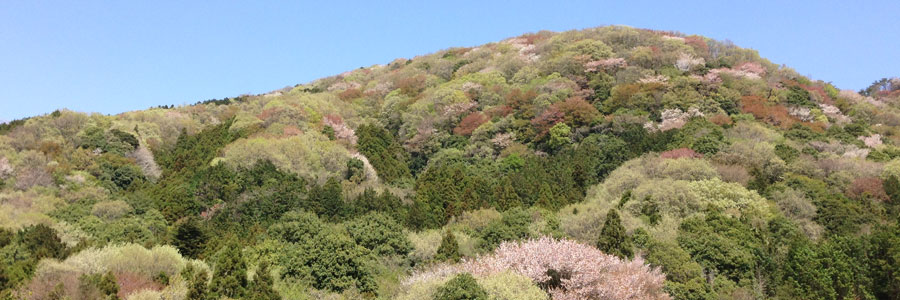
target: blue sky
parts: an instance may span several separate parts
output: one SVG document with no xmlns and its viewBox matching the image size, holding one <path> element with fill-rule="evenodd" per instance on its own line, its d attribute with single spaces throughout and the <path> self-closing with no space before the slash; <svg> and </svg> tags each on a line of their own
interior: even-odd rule
<svg viewBox="0 0 900 300">
<path fill-rule="evenodd" d="M 900 1 L 541 1 L 456 1 L 439 3 L 435 1 L 365 1 L 334 4 L 317 1 L 306 3 L 295 1 L 91 1 L 8 1 L 0 1 L 0 120 L 9 120 L 53 111 L 58 108 L 111 114 L 165 104 L 186 104 L 207 99 L 261 93 L 401 57 L 411 57 L 454 46 L 473 46 L 539 30 L 561 31 L 608 25 L 621 25 L 683 32 L 730 40 L 743 47 L 755 49 L 775 63 L 788 65 L 802 74 L 835 83 L 839 88 L 859 90 L 878 78 L 900 76 Z"/>
</svg>

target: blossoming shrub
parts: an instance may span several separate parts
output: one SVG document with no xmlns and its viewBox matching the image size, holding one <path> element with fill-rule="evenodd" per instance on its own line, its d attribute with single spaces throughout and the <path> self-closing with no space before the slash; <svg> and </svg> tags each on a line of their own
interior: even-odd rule
<svg viewBox="0 0 900 300">
<path fill-rule="evenodd" d="M 123 275 L 118 284 L 130 287 L 130 283 L 124 282 L 127 276 L 127 281 L 151 281 L 155 277 L 165 273 L 168 278 L 177 278 L 182 269 L 189 264 L 196 268 L 210 272 L 209 267 L 202 261 L 186 259 L 179 254 L 177 249 L 171 246 L 158 246 L 150 249 L 134 244 L 110 245 L 103 248 L 90 248 L 73 255 L 62 261 L 47 259 L 43 260 L 38 264 L 32 281 L 24 287 L 23 293 L 32 295 L 32 299 L 44 299 L 50 291 L 45 287 L 53 287 L 61 284 L 66 294 L 72 295 L 78 291 L 78 278 L 82 275 L 114 273 L 113 274 Z M 179 284 L 176 280 L 172 280 L 173 285 Z M 122 297 L 128 296 L 120 293 Z"/>
<path fill-rule="evenodd" d="M 522 242 L 507 242 L 502 244 L 491 254 L 453 265 L 440 265 L 432 269 L 415 274 L 407 279 L 405 284 L 410 285 L 465 272 L 480 276 L 510 271 L 523 275 L 547 291 L 553 299 L 671 299 L 663 290 L 665 276 L 657 269 L 652 268 L 639 258 L 629 261 L 605 254 L 593 247 L 568 240 L 543 237 Z"/>
</svg>

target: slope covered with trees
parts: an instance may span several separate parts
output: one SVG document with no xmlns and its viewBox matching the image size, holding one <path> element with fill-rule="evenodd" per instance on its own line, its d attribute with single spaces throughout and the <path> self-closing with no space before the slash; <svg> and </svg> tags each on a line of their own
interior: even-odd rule
<svg viewBox="0 0 900 300">
<path fill-rule="evenodd" d="M 189 106 L 166 106 L 109 116 L 64 110 L 0 125 L 0 298 L 23 299 L 838 299 L 899 299 L 900 281 L 900 79 L 883 79 L 858 92 L 840 89 L 760 58 L 756 51 L 695 35 L 614 26 L 556 33 L 538 32 L 472 48 L 457 48 L 358 69 L 265 94 L 204 101 Z"/>
</svg>

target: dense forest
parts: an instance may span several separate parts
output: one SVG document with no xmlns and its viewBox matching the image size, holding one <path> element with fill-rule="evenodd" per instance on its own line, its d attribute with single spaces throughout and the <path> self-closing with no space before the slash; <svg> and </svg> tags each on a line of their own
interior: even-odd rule
<svg viewBox="0 0 900 300">
<path fill-rule="evenodd" d="M 731 43 L 683 33 L 614 26 L 556 33 L 543 31 L 471 48 L 452 48 L 425 55 L 367 67 L 264 94 L 209 100 L 182 106 L 167 105 L 110 116 L 61 110 L 0 125 L 0 299 L 763 299 L 900 299 L 900 79 L 881 79 L 862 91 L 842 90 L 828 82 L 812 80 Z"/>
</svg>

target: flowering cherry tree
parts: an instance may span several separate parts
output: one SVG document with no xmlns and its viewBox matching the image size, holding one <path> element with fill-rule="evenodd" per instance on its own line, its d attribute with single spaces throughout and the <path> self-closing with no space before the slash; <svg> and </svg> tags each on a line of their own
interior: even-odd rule
<svg viewBox="0 0 900 300">
<path fill-rule="evenodd" d="M 445 277 L 464 272 L 476 275 L 489 275 L 509 270 L 528 277 L 539 286 L 547 290 L 554 300 L 582 299 L 671 299 L 663 290 L 665 276 L 658 269 L 652 268 L 639 257 L 632 260 L 624 260 L 604 253 L 593 247 L 565 239 L 559 240 L 547 237 L 537 239 L 521 242 L 507 242 L 502 244 L 490 255 L 483 256 L 454 265 L 442 265 L 427 271 L 415 274 L 406 280 L 405 284 L 413 284 L 419 281 Z"/>
</svg>

